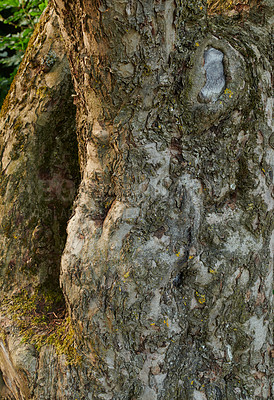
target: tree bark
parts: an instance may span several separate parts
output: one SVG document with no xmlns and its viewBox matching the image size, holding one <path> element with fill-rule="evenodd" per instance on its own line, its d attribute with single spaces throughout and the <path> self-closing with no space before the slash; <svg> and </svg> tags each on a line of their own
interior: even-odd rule
<svg viewBox="0 0 274 400">
<path fill-rule="evenodd" d="M 1 110 L 1 178 L 0 217 L 0 247 L 1 312 L 0 319 L 2 336 L 0 351 L 0 366 L 3 382 L 0 397 L 5 398 L 25 399 L 33 398 L 36 375 L 39 365 L 39 357 L 32 344 L 21 343 L 22 336 L 29 334 L 34 327 L 36 318 L 57 316 L 57 320 L 61 319 L 65 305 L 65 301 L 59 284 L 60 262 L 66 239 L 66 225 L 71 213 L 71 209 L 80 178 L 75 118 L 76 111 L 72 96 L 73 89 L 69 67 L 58 25 L 57 17 L 52 7 L 44 13 L 28 47 L 26 54 Z"/>
<path fill-rule="evenodd" d="M 270 399 L 273 394 L 271 387 L 272 326 L 271 321 L 273 239 L 272 229 L 273 191 L 273 134 L 271 128 L 271 47 L 270 32 L 271 2 L 263 1 L 241 14 L 208 16 L 205 2 L 134 0 L 77 1 L 55 0 L 54 5 L 58 18 L 62 40 L 51 40 L 58 28 L 51 6 L 35 40 L 41 43 L 42 67 L 31 66 L 26 60 L 36 58 L 37 46 L 30 48 L 24 62 L 37 81 L 29 83 L 29 98 L 19 101 L 28 88 L 21 85 L 30 79 L 22 66 L 3 113 L 2 176 L 8 190 L 2 192 L 2 276 L 5 294 L 30 286 L 49 289 L 49 280 L 57 286 L 61 253 L 60 283 L 75 336 L 75 346 L 82 361 L 69 366 L 54 346 L 44 345 L 30 357 L 31 345 L 17 345 L 17 359 L 11 355 L 18 332 L 3 310 L 2 326 L 6 337 L 1 341 L 0 366 L 5 384 L 3 391 L 9 391 L 15 399 L 125 399 L 137 400 Z M 76 130 L 81 178 L 72 216 L 68 223 L 65 249 L 63 227 L 69 216 L 60 212 L 70 207 L 78 180 L 75 144 Z M 29 143 L 13 159 L 11 143 L 21 143 L 16 132 L 19 121 L 21 133 L 27 126 L 30 133 Z M 62 172 L 56 178 L 62 187 L 69 181 L 70 192 L 61 199 L 60 192 L 50 190 L 62 159 Z M 58 55 L 56 81 L 50 79 L 54 71 L 43 65 L 51 58 L 48 43 L 52 43 L 54 53 Z M 24 239 L 18 246 L 17 211 L 26 216 Z M 54 92 L 51 99 L 31 97 L 31 91 L 46 90 L 50 87 Z M 69 61 L 74 90 L 75 116 L 71 99 L 71 91 L 64 53 Z M 34 273 L 30 276 L 33 267 L 21 268 L 26 253 L 36 260 Z M 47 224 L 42 222 L 51 205 L 56 211 Z M 41 177 L 42 164 L 51 171 L 49 179 Z M 31 193 L 28 201 L 20 197 L 20 193 Z M 48 227 L 54 224 L 55 228 L 48 240 Z M 27 353 L 30 361 L 19 363 Z M 46 149 L 52 149 L 52 157 L 46 156 Z M 43 248 L 42 256 L 37 256 L 37 248 Z M 36 117 L 30 115 L 30 109 L 37 110 Z M 47 242 L 39 246 L 39 237 Z M 15 378 L 19 370 L 26 374 Z M 11 335 L 6 326 L 14 327 Z"/>
</svg>

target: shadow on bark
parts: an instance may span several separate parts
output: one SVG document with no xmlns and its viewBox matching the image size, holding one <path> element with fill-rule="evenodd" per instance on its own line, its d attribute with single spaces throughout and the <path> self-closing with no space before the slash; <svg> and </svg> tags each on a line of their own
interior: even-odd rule
<svg viewBox="0 0 274 400">
<path fill-rule="evenodd" d="M 22 340 L 22 350 L 25 343 L 33 343 L 38 351 L 44 343 L 55 344 L 69 334 L 69 340 L 73 337 L 66 314 L 65 300 L 59 282 L 61 257 L 66 241 L 66 225 L 72 213 L 72 208 L 80 180 L 80 176 L 76 130 L 76 109 L 73 103 L 73 87 L 63 44 L 60 37 L 57 21 L 49 8 L 44 14 L 32 38 L 21 66 L 1 110 L 0 127 L 1 131 L 0 146 L 1 160 L 0 193 L 0 281 L 2 286 L 0 324 L 2 330 L 0 356 L 0 366 L 4 382 L 0 391 L 0 396 L 8 390 L 17 393 L 12 373 L 5 366 L 5 354 L 8 354 L 9 360 L 17 372 L 16 360 L 12 350 L 12 341 Z M 10 332 L 15 332 L 17 336 L 10 339 Z M 69 341 L 66 346 L 71 346 Z M 28 396 L 25 392 L 22 396 Z"/>
</svg>

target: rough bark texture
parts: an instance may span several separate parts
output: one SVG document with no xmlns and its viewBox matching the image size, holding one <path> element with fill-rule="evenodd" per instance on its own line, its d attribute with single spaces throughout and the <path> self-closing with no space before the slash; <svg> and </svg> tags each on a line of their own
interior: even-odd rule
<svg viewBox="0 0 274 400">
<path fill-rule="evenodd" d="M 2 191 L 2 263 L 1 276 L 8 294 L 26 286 L 48 288 L 48 277 L 57 287 L 60 255 L 62 251 L 60 282 L 75 335 L 75 346 L 82 359 L 69 366 L 54 346 L 45 345 L 35 352 L 31 344 L 20 344 L 20 332 L 2 311 L 3 338 L 0 350 L 0 367 L 3 375 L 2 392 L 15 399 L 211 400 L 270 399 L 274 393 L 271 387 L 271 320 L 273 237 L 272 233 L 273 192 L 273 134 L 271 130 L 271 102 L 270 29 L 271 3 L 267 1 L 241 15 L 207 17 L 205 2 L 161 0 L 79 0 L 75 1 L 55 0 L 54 4 L 58 17 L 62 38 L 51 42 L 59 62 L 50 70 L 28 64 L 36 56 L 37 46 L 30 48 L 2 116 L 2 178 L 7 184 Z M 48 226 L 53 226 L 51 239 L 61 230 L 64 239 L 62 209 L 70 206 L 74 189 L 60 201 L 60 193 L 51 191 L 59 164 L 63 162 L 62 172 L 56 178 L 62 187 L 70 181 L 70 188 L 77 184 L 74 117 L 67 66 L 64 57 L 64 43 L 75 91 L 76 120 L 81 180 L 72 218 L 68 222 L 65 250 L 62 241 L 48 239 Z M 58 31 L 53 12 L 49 7 L 48 21 L 42 20 L 37 39 L 43 58 L 49 51 L 52 34 Z M 47 224 L 42 222 L 51 204 L 59 204 L 56 216 Z M 16 127 L 20 121 L 20 132 L 29 129 L 29 145 L 21 144 Z M 35 98 L 31 93 L 42 89 L 55 91 L 51 98 Z M 32 265 L 21 269 L 24 253 L 36 260 L 34 273 Z M 47 180 L 40 174 L 41 164 L 52 171 Z M 14 143 L 24 146 L 13 159 Z M 22 209 L 26 214 L 26 222 L 17 222 Z M 32 222 L 21 243 L 22 226 L 28 226 Z M 42 258 L 35 258 L 39 247 L 43 247 Z M 207 57 L 209 49 L 215 49 L 213 60 Z M 20 197 L 20 193 L 31 193 L 27 199 Z M 46 241 L 46 245 L 39 246 L 39 237 Z M 31 83 L 26 70 L 36 78 Z M 20 103 L 24 92 L 29 96 Z M 34 211 L 29 205 L 38 203 Z"/>
<path fill-rule="evenodd" d="M 30 333 L 35 321 L 22 321 L 24 315 L 42 318 L 45 312 L 54 312 L 58 320 L 63 314 L 65 305 L 59 282 L 60 262 L 66 239 L 66 225 L 71 213 L 71 207 L 76 194 L 80 176 L 79 169 L 75 117 L 76 112 L 72 96 L 73 90 L 69 68 L 58 26 L 57 18 L 51 8 L 45 12 L 31 40 L 26 55 L 3 106 L 1 112 L 1 157 L 0 244 L 1 264 L 0 274 L 1 288 L 1 320 L 0 365 L 5 384 L 0 393 L 0 397 L 12 392 L 8 398 L 32 398 L 32 392 L 39 379 L 39 364 L 36 351 L 32 345 L 21 343 L 22 335 Z"/>
</svg>

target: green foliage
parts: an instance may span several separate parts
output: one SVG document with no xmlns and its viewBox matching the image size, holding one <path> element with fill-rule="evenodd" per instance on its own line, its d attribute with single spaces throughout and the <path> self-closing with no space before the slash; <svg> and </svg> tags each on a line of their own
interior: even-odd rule
<svg viewBox="0 0 274 400">
<path fill-rule="evenodd" d="M 42 12 L 46 7 L 49 0 L 0 0 L 0 21 L 5 24 L 9 25 L 11 29 L 11 33 L 0 36 L 0 64 L 13 69 L 9 77 L 0 76 L 0 104 L 2 104 L 4 98 L 17 71 L 19 65 L 22 59 L 28 43 L 31 36 Z"/>
</svg>

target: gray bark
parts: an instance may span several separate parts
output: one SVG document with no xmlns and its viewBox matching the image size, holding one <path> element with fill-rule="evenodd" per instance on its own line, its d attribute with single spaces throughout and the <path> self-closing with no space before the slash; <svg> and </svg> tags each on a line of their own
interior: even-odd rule
<svg viewBox="0 0 274 400">
<path fill-rule="evenodd" d="M 40 186 L 37 150 L 47 145 L 45 136 L 55 135 L 56 124 L 60 121 L 62 129 L 51 143 L 55 152 L 49 163 L 53 172 L 57 170 L 56 153 L 66 162 L 72 188 L 77 183 L 75 147 L 57 147 L 59 138 L 73 141 L 75 117 L 81 178 L 73 213 L 68 223 L 66 244 L 47 240 L 42 259 L 38 259 L 33 277 L 20 268 L 23 251 L 35 252 L 37 227 L 26 232 L 27 239 L 19 246 L 12 233 L 17 221 L 10 218 L 10 231 L 2 233 L 2 279 L 6 296 L 27 287 L 46 290 L 49 280 L 58 284 L 59 262 L 61 253 L 60 283 L 74 337 L 74 348 L 81 358 L 66 366 L 67 353 L 61 354 L 56 346 L 45 343 L 35 352 L 31 343 L 20 344 L 21 332 L 12 321 L 7 322 L 7 302 L 2 307 L 2 329 L 4 333 L 0 351 L 0 366 L 3 378 L 3 392 L 16 399 L 80 399 L 151 400 L 270 399 L 273 395 L 271 384 L 272 328 L 271 321 L 273 238 L 273 134 L 271 128 L 271 50 L 270 41 L 271 3 L 266 1 L 239 16 L 207 16 L 205 3 L 165 0 L 113 1 L 76 1 L 54 0 L 62 40 L 51 41 L 53 15 L 44 26 L 44 39 L 40 52 L 44 54 L 43 43 L 54 43 L 54 52 L 67 53 L 74 89 L 75 116 L 70 105 L 71 93 L 65 59 L 59 55 L 53 89 L 65 86 L 65 106 L 59 101 L 43 113 L 44 99 L 38 98 L 33 105 L 31 95 L 20 105 L 18 98 L 27 90 L 18 88 L 28 77 L 21 68 L 10 103 L 0 122 L 6 124 L 2 147 L 2 176 L 6 179 L 16 179 L 19 192 L 8 190 L 2 194 L 4 204 L 1 210 L 2 228 L 14 204 L 24 210 L 30 203 L 18 202 L 20 191 L 31 190 L 30 201 L 38 202 L 37 212 L 31 211 L 27 217 L 36 227 L 48 209 L 49 181 L 37 194 L 31 185 Z M 23 155 L 15 159 L 11 158 L 10 140 L 16 140 L 16 116 L 19 110 L 42 141 L 30 138 L 32 145 L 23 149 Z M 52 71 L 45 68 L 37 79 L 42 87 L 48 87 Z M 73 189 L 60 206 L 60 210 L 70 206 L 74 193 Z M 37 120 L 28 113 L 30 108 L 38 107 Z M 11 259 L 15 259 L 13 274 L 7 275 Z M 59 211 L 55 223 L 63 226 L 64 220 Z M 32 183 L 25 177 L 25 171 L 31 171 Z M 25 157 L 32 160 L 32 164 L 24 164 Z M 58 274 L 52 273 L 53 263 Z M 59 202 L 59 192 L 53 202 Z M 62 124 L 68 116 L 68 125 Z"/>
</svg>

